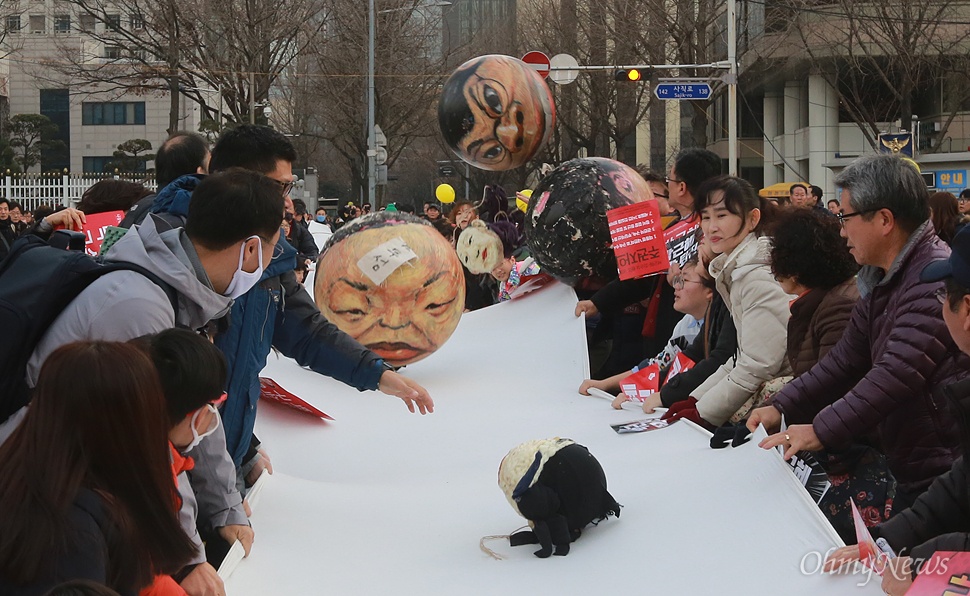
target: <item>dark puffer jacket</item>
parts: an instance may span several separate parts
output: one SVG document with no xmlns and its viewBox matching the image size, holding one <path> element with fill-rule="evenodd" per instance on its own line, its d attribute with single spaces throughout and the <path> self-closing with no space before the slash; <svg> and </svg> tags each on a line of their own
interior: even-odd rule
<svg viewBox="0 0 970 596">
<path fill-rule="evenodd" d="M 855 278 L 853 277 L 836 287 L 829 289 L 817 288 L 810 291 L 793 303 L 791 309 L 791 317 L 788 323 L 788 337 L 787 354 L 792 370 L 792 375 L 796 377 L 808 371 L 838 343 L 849 320 L 853 308 L 859 296 Z"/>
<path fill-rule="evenodd" d="M 935 551 L 970 551 L 970 462 L 963 457 L 956 461 L 950 471 L 937 479 L 924 494 L 919 497 L 911 508 L 907 509 L 873 529 L 873 535 L 884 537 L 896 551 L 916 559 L 927 560 Z M 960 420 L 965 448 L 970 436 L 970 426 L 967 422 L 970 411 L 970 378 L 945 389 L 953 410 Z"/>
<path fill-rule="evenodd" d="M 785 415 L 788 424 L 811 423 L 823 447 L 836 451 L 864 437 L 871 437 L 885 454 L 901 489 L 913 497 L 924 491 L 935 478 L 947 471 L 961 451 L 955 422 L 948 412 L 941 388 L 970 374 L 970 358 L 958 351 L 942 319 L 940 304 L 934 294 L 943 284 L 919 282 L 919 274 L 927 263 L 949 257 L 950 248 L 939 239 L 928 221 L 917 229 L 885 275 L 877 268 L 865 266 L 859 273 L 860 298 L 841 340 L 816 366 L 787 385 L 771 402 Z"/>
</svg>

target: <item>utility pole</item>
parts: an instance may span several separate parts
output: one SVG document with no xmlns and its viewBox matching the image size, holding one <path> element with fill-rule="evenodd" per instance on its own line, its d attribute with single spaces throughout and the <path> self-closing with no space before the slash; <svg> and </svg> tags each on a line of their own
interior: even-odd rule
<svg viewBox="0 0 970 596">
<path fill-rule="evenodd" d="M 738 72 L 737 57 L 737 23 L 736 0 L 727 0 L 727 50 L 730 67 L 727 83 L 728 101 L 728 173 L 733 176 L 738 176 L 738 116 L 737 93 Z"/>
<path fill-rule="evenodd" d="M 375 54 L 376 20 L 375 0 L 368 0 L 369 20 L 368 51 L 367 92 L 367 132 L 368 138 L 367 161 L 367 170 L 368 188 L 366 198 L 372 208 L 376 210 L 376 159 L 377 155 L 375 123 Z"/>
</svg>

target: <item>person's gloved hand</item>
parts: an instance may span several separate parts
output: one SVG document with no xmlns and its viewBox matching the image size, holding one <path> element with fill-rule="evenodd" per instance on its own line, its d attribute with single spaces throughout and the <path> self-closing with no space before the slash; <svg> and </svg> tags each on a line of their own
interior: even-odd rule
<svg viewBox="0 0 970 596">
<path fill-rule="evenodd" d="M 674 403 L 662 417 L 663 420 L 668 420 L 672 423 L 683 418 L 687 419 L 704 428 L 711 431 L 715 430 L 714 426 L 703 419 L 699 414 L 696 407 L 697 399 L 692 396 L 687 399 Z"/>
<path fill-rule="evenodd" d="M 742 424 L 738 425 L 725 425 L 715 429 L 712 437 L 710 443 L 711 448 L 716 449 L 726 448 L 730 442 L 732 447 L 739 447 L 750 440 L 752 433 Z"/>
</svg>

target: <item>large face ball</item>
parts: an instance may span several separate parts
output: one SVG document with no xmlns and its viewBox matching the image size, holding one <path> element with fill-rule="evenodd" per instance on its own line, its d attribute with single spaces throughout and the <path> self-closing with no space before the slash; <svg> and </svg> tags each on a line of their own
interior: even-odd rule
<svg viewBox="0 0 970 596">
<path fill-rule="evenodd" d="M 525 218 L 525 235 L 531 254 L 545 272 L 568 284 L 573 284 L 584 277 L 598 277 L 609 280 L 617 277 L 617 264 L 612 248 L 606 212 L 614 208 L 646 200 L 655 200 L 650 188 L 640 175 L 630 167 L 604 157 L 568 160 L 543 178 L 533 193 Z"/>
<path fill-rule="evenodd" d="M 437 350 L 454 332 L 464 308 L 465 291 L 463 274 L 456 252 L 447 240 L 431 225 L 413 216 L 395 212 L 380 212 L 358 219 L 337 231 L 326 244 L 317 265 L 314 292 L 317 304 L 323 314 L 338 327 L 391 364 L 398 366 L 419 361 Z"/>
<path fill-rule="evenodd" d="M 549 89 L 532 67 L 515 58 L 501 55 L 488 55 L 469 60 L 459 67 L 445 83 L 438 105 L 439 124 L 445 141 L 462 160 L 481 169 L 499 171 L 520 167 L 532 158 L 550 138 L 555 122 L 555 111 Z"/>
</svg>

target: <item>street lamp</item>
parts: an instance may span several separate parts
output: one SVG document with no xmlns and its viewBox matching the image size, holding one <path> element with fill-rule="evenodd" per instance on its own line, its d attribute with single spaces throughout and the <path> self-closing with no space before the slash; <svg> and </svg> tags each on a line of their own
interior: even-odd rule
<svg viewBox="0 0 970 596">
<path fill-rule="evenodd" d="M 376 181 L 377 165 L 376 161 L 377 153 L 375 122 L 375 59 L 376 17 L 375 0 L 368 0 L 369 32 L 368 38 L 367 105 L 368 109 L 367 120 L 368 146 L 367 154 L 368 188 L 367 199 L 373 209 L 377 209 L 376 200 Z M 424 8 L 451 6 L 452 2 L 442 0 L 414 6 L 413 10 Z M 410 9 L 408 8 L 385 9 L 379 12 L 384 13 Z"/>
</svg>

